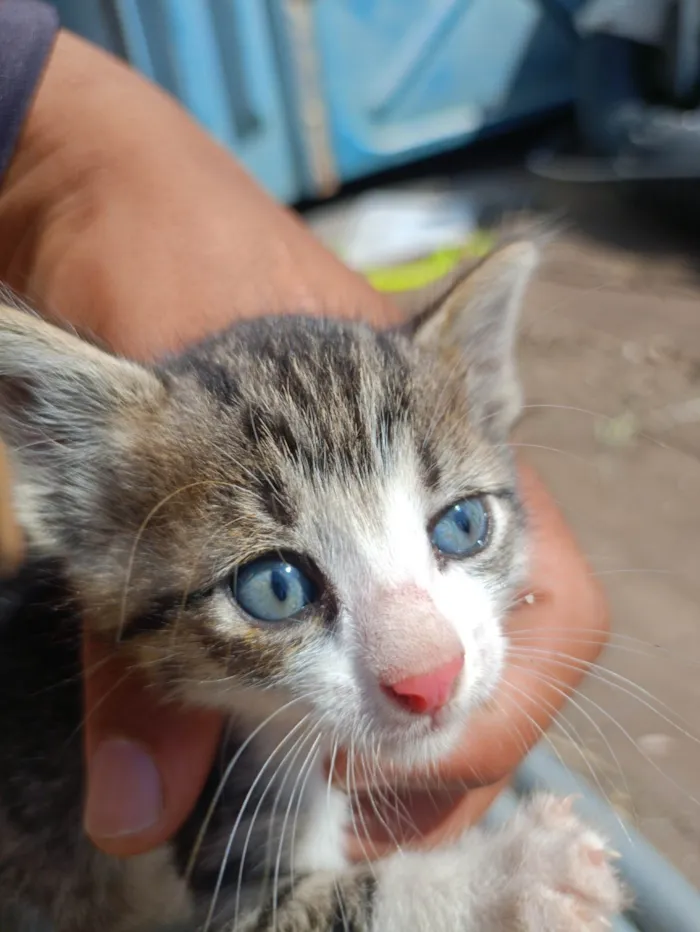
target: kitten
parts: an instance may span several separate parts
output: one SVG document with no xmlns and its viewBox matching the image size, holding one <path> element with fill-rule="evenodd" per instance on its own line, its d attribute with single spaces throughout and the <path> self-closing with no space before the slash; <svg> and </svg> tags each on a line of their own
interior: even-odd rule
<svg viewBox="0 0 700 932">
<path fill-rule="evenodd" d="M 378 333 L 365 324 L 293 317 L 241 323 L 154 367 L 119 359 L 24 312 L 0 309 L 0 433 L 14 455 L 16 508 L 29 542 L 30 560 L 4 590 L 0 628 L 0 901 L 50 919 L 57 932 L 136 932 L 175 922 L 203 929 L 379 932 L 601 930 L 622 898 L 600 838 L 576 820 L 565 801 L 533 799 L 498 834 L 472 829 L 455 845 L 430 853 L 400 853 L 371 866 L 348 866 L 342 847 L 350 812 L 346 796 L 329 786 L 324 763 L 342 746 L 409 766 L 431 764 L 457 746 L 470 713 L 492 695 L 504 665 L 503 614 L 526 574 L 524 518 L 506 439 L 521 406 L 513 350 L 521 298 L 537 258 L 534 245 L 518 241 L 497 251 L 400 330 Z M 197 808 L 172 843 L 154 852 L 121 862 L 96 851 L 81 833 L 82 769 L 78 631 L 81 620 L 123 652 L 175 700 L 225 710 L 230 724 Z"/>
</svg>

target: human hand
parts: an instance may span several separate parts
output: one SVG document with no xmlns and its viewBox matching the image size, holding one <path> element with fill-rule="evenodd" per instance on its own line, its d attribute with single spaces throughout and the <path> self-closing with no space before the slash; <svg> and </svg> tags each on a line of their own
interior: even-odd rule
<svg viewBox="0 0 700 932">
<path fill-rule="evenodd" d="M 271 202 L 224 151 L 194 125 L 171 101 L 114 60 L 68 34 L 61 34 L 0 197 L 0 277 L 45 308 L 96 334 L 117 350 L 141 359 L 168 351 L 237 319 L 262 313 L 305 311 L 391 322 L 397 313 L 393 306 L 326 252 L 291 214 Z M 217 715 L 167 706 L 94 639 L 85 639 L 87 787 L 86 828 L 95 843 L 109 854 L 130 855 L 150 849 L 172 836 L 194 805 L 212 760 L 222 724 Z M 513 619 L 543 632 L 558 649 L 586 661 L 598 648 L 582 650 L 580 630 L 604 632 L 605 618 L 602 604 L 568 531 L 541 487 L 531 476 L 529 498 L 539 540 L 533 585 L 538 600 Z M 530 699 L 502 696 L 519 707 L 476 722 L 463 751 L 440 775 L 452 788 L 467 776 L 471 785 L 493 782 L 508 773 L 520 758 L 518 711 L 525 708 L 543 725 L 564 699 L 544 683 L 550 667 L 537 660 L 527 681 L 513 668 L 509 674 Z M 464 825 L 486 801 L 482 790 L 464 798 L 460 783 L 459 800 L 424 829 L 431 840 L 456 821 Z M 580 672 L 556 670 L 563 688 L 576 685 Z"/>
</svg>

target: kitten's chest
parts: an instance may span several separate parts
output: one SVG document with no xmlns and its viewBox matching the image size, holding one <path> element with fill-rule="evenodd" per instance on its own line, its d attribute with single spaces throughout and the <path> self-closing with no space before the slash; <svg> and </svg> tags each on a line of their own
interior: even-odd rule
<svg viewBox="0 0 700 932">
<path fill-rule="evenodd" d="M 310 788 L 308 797 L 306 819 L 303 831 L 295 841 L 293 851 L 294 863 L 299 865 L 300 872 L 311 872 L 324 870 L 340 870 L 347 866 L 348 860 L 345 853 L 345 844 L 346 834 L 350 820 L 350 803 L 346 794 L 329 786 L 319 764 L 318 773 L 313 775 L 313 784 Z"/>
<path fill-rule="evenodd" d="M 322 748 L 311 750 L 302 743 L 296 746 L 283 726 L 254 737 L 240 728 L 230 729 L 195 809 L 175 841 L 175 859 L 179 870 L 196 897 L 209 897 L 218 888 L 222 897 L 242 886 L 254 888 L 278 878 L 321 870 L 341 869 L 348 863 L 345 854 L 345 834 L 350 818 L 349 802 L 346 795 L 328 784 Z"/>
</svg>

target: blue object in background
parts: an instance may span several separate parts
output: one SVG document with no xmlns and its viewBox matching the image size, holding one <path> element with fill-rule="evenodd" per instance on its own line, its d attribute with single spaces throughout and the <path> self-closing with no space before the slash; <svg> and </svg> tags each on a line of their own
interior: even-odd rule
<svg viewBox="0 0 700 932">
<path fill-rule="evenodd" d="M 308 5 L 313 11 L 335 159 L 341 179 L 347 180 L 462 145 L 487 132 L 503 128 L 570 102 L 575 94 L 572 47 L 556 22 L 546 16 L 536 0 L 320 0 Z"/>
<path fill-rule="evenodd" d="M 573 54 L 568 33 L 546 7 L 574 10 L 578 0 L 376 0 L 54 0 L 67 27 L 114 51 L 175 95 L 210 132 L 230 148 L 271 193 L 284 202 L 331 192 L 338 184 L 460 146 L 484 134 L 502 130 L 572 101 L 574 91 Z"/>
<path fill-rule="evenodd" d="M 117 54 L 178 98 L 206 129 L 235 153 L 248 170 L 278 199 L 289 202 L 300 196 L 299 173 L 295 165 L 282 94 L 274 40 L 264 0 L 52 0 L 59 11 L 63 25 Z"/>
</svg>

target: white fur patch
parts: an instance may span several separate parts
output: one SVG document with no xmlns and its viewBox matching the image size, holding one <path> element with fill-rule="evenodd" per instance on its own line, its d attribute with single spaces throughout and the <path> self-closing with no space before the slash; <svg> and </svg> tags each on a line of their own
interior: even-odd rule
<svg viewBox="0 0 700 932">
<path fill-rule="evenodd" d="M 332 787 L 328 791 L 328 782 L 319 769 L 319 773 L 310 779 L 307 797 L 312 805 L 307 813 L 304 833 L 295 847 L 294 857 L 295 873 L 342 870 L 348 863 L 345 853 L 345 835 L 349 820 L 349 801 L 347 795 Z"/>
</svg>

